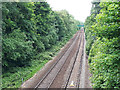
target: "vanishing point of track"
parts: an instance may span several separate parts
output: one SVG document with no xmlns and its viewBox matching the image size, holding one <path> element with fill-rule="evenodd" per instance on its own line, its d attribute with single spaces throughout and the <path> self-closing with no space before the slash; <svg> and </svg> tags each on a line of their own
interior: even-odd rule
<svg viewBox="0 0 120 90">
<path fill-rule="evenodd" d="M 59 56 L 58 54 L 58 57 L 56 61 L 47 72 L 40 80 L 38 84 L 35 87 L 35 89 L 40 88 L 66 88 L 64 89 L 70 88 L 70 84 L 73 83 L 74 83 L 74 84 L 73 86 L 71 85 L 72 87 L 77 88 L 79 88 L 80 84 L 80 77 L 81 73 L 82 59 L 83 54 L 84 40 L 84 33 L 83 35 L 84 31 L 83 30 L 79 30 L 76 34 L 71 40 L 71 41 L 63 51 Z M 75 69 L 77 70 L 77 74 L 75 74 Z M 73 76 L 77 77 L 74 79 Z M 74 81 L 75 81 L 75 83 L 73 82 Z M 79 63 L 76 63 L 77 62 Z"/>
</svg>

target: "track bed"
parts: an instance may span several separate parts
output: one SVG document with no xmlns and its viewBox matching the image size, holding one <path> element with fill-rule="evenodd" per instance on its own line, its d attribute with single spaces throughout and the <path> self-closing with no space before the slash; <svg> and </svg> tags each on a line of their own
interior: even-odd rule
<svg viewBox="0 0 120 90">
<path fill-rule="evenodd" d="M 54 58 L 52 63 L 49 64 L 47 68 L 45 68 L 44 72 L 40 73 L 40 77 L 37 80 L 36 84 L 33 86 L 31 87 L 37 89 L 42 88 L 46 88 L 50 89 L 57 88 L 63 88 L 67 90 L 69 88 L 84 88 L 85 85 L 81 83 L 85 83 L 85 67 L 86 63 L 85 58 L 85 51 L 84 53 L 85 49 L 84 45 L 85 39 L 84 30 L 82 29 L 78 31 L 74 36 L 65 46 L 58 55 Z"/>
</svg>

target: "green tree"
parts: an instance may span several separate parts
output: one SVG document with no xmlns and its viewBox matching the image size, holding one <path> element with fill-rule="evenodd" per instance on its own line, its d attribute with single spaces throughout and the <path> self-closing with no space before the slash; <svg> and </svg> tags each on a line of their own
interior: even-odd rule
<svg viewBox="0 0 120 90">
<path fill-rule="evenodd" d="M 100 5 L 100 10 L 94 10 L 93 8 L 93 12 L 98 11 L 100 11 L 95 15 L 94 13 L 89 16 L 86 21 L 85 23 L 87 39 L 88 46 L 85 47 L 89 47 L 85 50 L 89 51 L 89 58 L 91 72 L 93 75 L 91 79 L 93 84 L 93 87 L 96 88 L 120 88 L 120 77 L 119 79 L 120 73 L 119 74 L 120 68 L 120 47 L 120 39 L 119 32 L 120 34 L 119 27 L 119 13 L 120 7 L 119 9 L 120 2 L 100 2 L 99 7 Z M 91 35 L 96 38 L 92 45 L 88 43 L 90 41 L 90 36 L 88 35 Z"/>
</svg>

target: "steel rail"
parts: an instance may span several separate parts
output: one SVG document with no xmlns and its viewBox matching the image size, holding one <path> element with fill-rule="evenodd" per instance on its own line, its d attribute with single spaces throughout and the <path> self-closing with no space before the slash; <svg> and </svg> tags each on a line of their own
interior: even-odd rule
<svg viewBox="0 0 120 90">
<path fill-rule="evenodd" d="M 83 49 L 82 49 L 82 56 L 81 56 L 81 61 L 80 60 L 81 63 L 79 67 L 79 73 L 77 77 L 78 79 L 77 79 L 77 88 L 80 88 L 80 76 L 81 76 L 81 70 L 82 70 L 83 53 L 84 54 L 84 37 L 83 37 L 83 46 L 82 47 Z M 84 36 L 84 35 L 83 35 Z"/>
<path fill-rule="evenodd" d="M 59 73 L 61 71 L 62 67 L 61 67 L 57 74 L 51 82 L 47 88 L 48 88 L 48 90 L 49 90 L 50 87 Z M 66 62 L 68 58 L 67 56 L 66 60 L 63 65 L 63 67 Z M 77 40 L 79 39 L 80 35 L 79 36 Z M 76 43 L 77 43 L 77 42 L 76 41 Z"/>
<path fill-rule="evenodd" d="M 65 51 L 55 63 L 55 64 L 52 65 L 52 66 L 48 71 L 42 78 L 35 87 L 36 90 L 39 86 L 41 84 L 51 71 L 56 65 L 64 55 L 68 49 L 69 49 L 72 44 L 70 45 L 69 45 L 67 49 Z M 76 39 L 79 34 L 78 32 L 77 34 L 74 38 L 71 43 L 73 43 L 75 39 Z"/>
<path fill-rule="evenodd" d="M 70 77 L 72 73 L 76 60 L 79 52 L 79 48 L 81 47 L 81 43 L 82 39 L 80 39 L 79 47 L 76 54 L 75 59 L 74 61 L 71 69 L 68 77 L 67 76 L 67 80 L 64 88 L 66 89 L 64 90 L 66 90 L 70 79 Z M 82 38 L 82 35 L 81 36 Z"/>
</svg>

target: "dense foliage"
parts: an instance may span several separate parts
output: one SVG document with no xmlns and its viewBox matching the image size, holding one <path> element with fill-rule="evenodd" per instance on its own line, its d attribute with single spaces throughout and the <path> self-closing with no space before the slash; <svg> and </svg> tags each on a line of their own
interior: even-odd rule
<svg viewBox="0 0 120 90">
<path fill-rule="evenodd" d="M 94 88 L 120 88 L 120 29 L 120 22 L 119 24 L 120 18 L 120 13 L 119 15 L 120 7 L 120 2 L 93 2 L 94 6 L 92 10 L 91 11 L 91 15 L 87 18 L 85 24 L 86 36 L 87 42 L 86 51 L 89 56 L 88 61 L 89 59 L 90 69 L 92 74 L 92 78 L 91 78 L 93 85 Z"/>
<path fill-rule="evenodd" d="M 37 2 L 33 3 L 33 2 L 28 3 L 24 3 L 20 2 L 18 3 L 14 2 L 11 2 L 7 3 L 3 3 L 2 13 L 3 15 L 3 58 L 3 69 L 8 69 L 9 67 L 16 66 L 23 66 L 30 62 L 33 58 L 35 56 L 39 53 L 51 48 L 51 46 L 57 43 L 57 41 L 61 41 L 64 39 L 62 38 L 67 38 L 71 36 L 77 29 L 77 27 L 78 21 L 77 21 L 66 11 L 65 10 L 57 12 L 58 11 L 52 11 L 48 3 L 46 2 Z"/>
<path fill-rule="evenodd" d="M 4 88 L 9 87 L 19 87 L 22 82 L 21 79 L 23 78 L 24 81 L 31 77 L 35 73 L 49 60 L 51 59 L 51 57 L 55 55 L 55 54 L 66 41 L 68 41 L 77 30 L 77 25 L 81 23 L 80 22 L 74 19 L 66 10 L 58 11 L 54 11 L 52 10 L 47 2 L 31 2 L 27 3 L 23 2 L 6 2 L 2 3 L 2 20 L 2 28 L 3 32 L 2 36 L 3 48 L 2 53 L 3 79 L 3 86 Z M 45 52 L 49 52 L 50 53 L 45 53 Z"/>
</svg>

